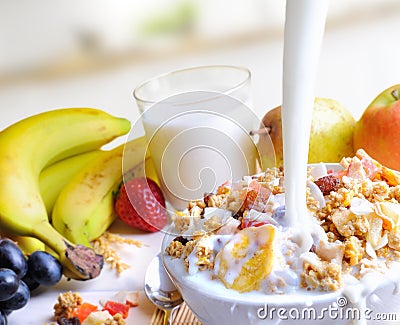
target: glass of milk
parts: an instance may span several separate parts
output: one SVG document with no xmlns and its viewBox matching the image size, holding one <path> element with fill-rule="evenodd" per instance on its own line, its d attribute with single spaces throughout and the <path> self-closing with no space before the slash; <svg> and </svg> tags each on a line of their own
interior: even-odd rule
<svg viewBox="0 0 400 325">
<path fill-rule="evenodd" d="M 154 78 L 143 83 L 134 90 L 134 96 L 141 115 L 140 119 L 143 125 L 153 163 L 167 201 L 175 209 L 185 209 L 189 201 L 202 198 L 205 193 L 213 192 L 223 183 L 237 180 L 246 175 L 253 175 L 256 171 L 258 154 L 254 141 L 248 132 L 260 124 L 259 119 L 249 106 L 251 102 L 250 85 L 251 76 L 250 71 L 242 67 L 228 66 L 202 66 L 171 72 Z"/>
</svg>

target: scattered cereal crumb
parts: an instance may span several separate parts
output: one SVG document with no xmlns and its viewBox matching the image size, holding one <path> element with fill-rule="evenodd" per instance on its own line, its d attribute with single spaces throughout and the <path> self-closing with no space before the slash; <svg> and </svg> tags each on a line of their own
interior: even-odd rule
<svg viewBox="0 0 400 325">
<path fill-rule="evenodd" d="M 117 244 L 122 244 L 133 245 L 139 248 L 143 246 L 142 242 L 132 239 L 123 237 L 117 234 L 106 232 L 103 235 L 96 239 L 92 242 L 93 248 L 95 252 L 104 256 L 105 262 L 109 264 L 111 268 L 116 269 L 119 274 L 130 267 L 128 264 L 124 263 L 118 254 L 115 248 L 111 247 L 114 245 Z"/>
</svg>

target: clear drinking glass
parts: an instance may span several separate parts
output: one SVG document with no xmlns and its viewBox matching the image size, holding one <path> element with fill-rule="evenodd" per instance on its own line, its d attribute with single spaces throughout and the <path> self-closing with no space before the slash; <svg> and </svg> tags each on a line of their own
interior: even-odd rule
<svg viewBox="0 0 400 325">
<path fill-rule="evenodd" d="M 164 194 L 168 202 L 176 209 L 185 209 L 189 201 L 203 198 L 204 193 L 214 192 L 223 183 L 238 180 L 244 176 L 255 173 L 258 154 L 255 143 L 248 132 L 259 126 L 259 120 L 250 107 L 251 102 L 250 89 L 250 71 L 244 68 L 231 66 L 203 66 L 176 71 L 157 77 L 145 82 L 134 90 L 134 96 L 141 115 L 140 119 L 144 127 L 150 153 Z"/>
<path fill-rule="evenodd" d="M 148 108 L 158 102 L 174 95 L 195 91 L 205 91 L 216 92 L 234 97 L 250 107 L 251 103 L 250 85 L 251 83 L 251 73 L 247 68 L 234 66 L 220 65 L 215 66 L 203 66 L 195 67 L 173 71 L 156 77 L 146 81 L 140 85 L 134 90 L 133 94 L 141 114 Z"/>
</svg>

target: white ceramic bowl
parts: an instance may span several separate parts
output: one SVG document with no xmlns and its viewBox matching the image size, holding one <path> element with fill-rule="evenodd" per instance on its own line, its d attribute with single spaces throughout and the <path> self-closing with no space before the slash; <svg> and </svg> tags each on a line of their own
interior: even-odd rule
<svg viewBox="0 0 400 325">
<path fill-rule="evenodd" d="M 187 274 L 181 259 L 175 259 L 165 254 L 165 249 L 176 236 L 176 234 L 167 233 L 164 238 L 161 251 L 163 263 L 171 278 L 181 293 L 187 305 L 204 325 L 236 325 L 291 324 L 400 324 L 400 294 L 393 295 L 395 289 L 393 284 L 388 284 L 375 290 L 367 299 L 367 317 L 376 318 L 379 313 L 386 313 L 382 318 L 393 318 L 393 311 L 398 311 L 397 320 L 387 320 L 383 322 L 376 320 L 369 320 L 365 323 L 353 321 L 364 311 L 358 309 L 347 300 L 341 292 L 296 294 L 270 295 L 257 292 L 243 293 L 225 288 L 221 281 L 214 280 L 212 283 L 201 280 L 203 271 L 191 276 Z M 338 169 L 339 164 L 330 164 L 327 168 Z"/>
<path fill-rule="evenodd" d="M 198 277 L 188 275 L 184 269 L 182 260 L 175 259 L 163 253 L 162 256 L 163 263 L 168 273 L 180 292 L 189 308 L 204 325 L 243 325 L 288 324 L 324 324 L 330 325 L 349 324 L 400 324 L 400 294 L 394 294 L 394 285 L 386 285 L 370 294 L 367 300 L 367 317 L 372 318 L 365 323 L 356 321 L 363 312 L 348 301 L 341 292 L 321 293 L 303 295 L 299 294 L 283 295 L 268 295 L 257 292 L 241 293 L 225 288 L 220 281 L 214 280 L 212 286 L 202 281 L 198 281 Z M 167 234 L 164 239 L 161 250 L 164 252 L 169 243 L 176 236 Z M 384 321 L 376 320 L 378 316 L 385 319 Z"/>
</svg>

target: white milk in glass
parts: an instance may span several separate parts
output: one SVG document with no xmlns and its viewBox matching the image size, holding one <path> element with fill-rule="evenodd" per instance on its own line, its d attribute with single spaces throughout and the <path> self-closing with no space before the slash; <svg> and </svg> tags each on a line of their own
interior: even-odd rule
<svg viewBox="0 0 400 325">
<path fill-rule="evenodd" d="M 246 105 L 232 97 L 211 92 L 204 92 L 200 91 L 176 95 L 154 105 L 143 114 L 142 119 L 151 154 L 162 188 L 167 200 L 176 209 L 185 209 L 189 201 L 203 198 L 204 193 L 215 191 L 218 186 L 225 182 L 240 180 L 243 176 L 254 174 L 256 170 L 257 150 L 254 142 L 248 133 L 258 124 L 258 119 Z"/>
</svg>

